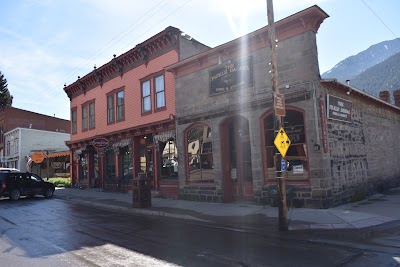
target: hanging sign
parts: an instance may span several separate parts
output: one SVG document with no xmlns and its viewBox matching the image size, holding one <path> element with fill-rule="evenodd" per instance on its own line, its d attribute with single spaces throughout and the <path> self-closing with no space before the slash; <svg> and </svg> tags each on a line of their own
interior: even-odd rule
<svg viewBox="0 0 400 267">
<path fill-rule="evenodd" d="M 38 164 L 40 164 L 46 157 L 46 156 L 43 152 L 39 151 L 37 151 L 32 155 L 31 156 L 32 161 Z"/>
<path fill-rule="evenodd" d="M 280 116 L 285 116 L 285 105 L 284 94 L 280 94 L 276 93 L 274 95 L 274 105 L 275 115 Z"/>
<path fill-rule="evenodd" d="M 104 138 L 95 138 L 92 142 L 92 144 L 94 147 L 99 149 L 100 148 L 106 148 L 109 144 L 109 143 L 108 139 Z"/>
</svg>

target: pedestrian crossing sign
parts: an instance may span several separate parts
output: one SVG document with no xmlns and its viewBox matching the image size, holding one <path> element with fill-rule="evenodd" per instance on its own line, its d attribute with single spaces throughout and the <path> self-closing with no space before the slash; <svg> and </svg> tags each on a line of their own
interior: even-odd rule
<svg viewBox="0 0 400 267">
<path fill-rule="evenodd" d="M 284 130 L 283 127 L 281 127 L 278 132 L 275 138 L 274 143 L 276 147 L 282 156 L 282 158 L 285 158 L 287 152 L 291 143 L 291 142 L 288 136 Z"/>
</svg>

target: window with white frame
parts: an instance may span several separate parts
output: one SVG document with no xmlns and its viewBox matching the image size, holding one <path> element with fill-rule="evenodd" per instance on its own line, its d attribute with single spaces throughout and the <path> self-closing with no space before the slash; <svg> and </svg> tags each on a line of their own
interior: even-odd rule
<svg viewBox="0 0 400 267">
<path fill-rule="evenodd" d="M 88 107 L 89 106 L 85 105 L 83 106 L 82 107 L 82 131 L 87 131 L 88 129 Z"/>
<path fill-rule="evenodd" d="M 150 81 L 146 81 L 142 83 L 142 113 L 146 113 L 151 111 L 151 98 Z"/>
<path fill-rule="evenodd" d="M 19 138 L 15 138 L 14 145 L 15 143 L 14 148 L 14 153 L 18 153 L 19 149 Z"/>
<path fill-rule="evenodd" d="M 164 80 L 164 75 L 160 75 L 154 79 L 155 81 L 155 96 L 156 100 L 155 101 L 156 105 L 156 109 L 158 109 L 164 107 L 165 107 L 165 99 Z"/>
<path fill-rule="evenodd" d="M 117 92 L 117 109 L 116 107 L 117 113 L 117 121 L 121 121 L 124 120 L 124 90 Z"/>
<path fill-rule="evenodd" d="M 90 103 L 89 104 L 89 129 L 94 129 L 95 127 L 95 104 L 96 103 L 92 102 Z"/>
<path fill-rule="evenodd" d="M 6 153 L 8 157 L 10 154 L 11 146 L 11 142 L 9 141 L 7 141 Z"/>
<path fill-rule="evenodd" d="M 107 96 L 107 123 L 110 124 L 114 123 L 115 114 L 114 103 L 114 94 L 111 94 Z"/>
<path fill-rule="evenodd" d="M 71 116 L 72 130 L 72 134 L 78 133 L 77 132 L 77 112 L 76 108 L 75 108 L 71 110 Z"/>
</svg>

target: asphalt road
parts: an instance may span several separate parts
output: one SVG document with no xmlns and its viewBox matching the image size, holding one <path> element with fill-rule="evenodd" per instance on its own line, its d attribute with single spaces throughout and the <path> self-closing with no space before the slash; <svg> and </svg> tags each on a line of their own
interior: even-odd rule
<svg viewBox="0 0 400 267">
<path fill-rule="evenodd" d="M 369 249 L 364 246 L 349 243 L 343 244 L 320 240 L 294 239 L 277 235 L 262 235 L 237 229 L 227 228 L 177 219 L 140 216 L 115 212 L 87 206 L 80 206 L 64 200 L 37 197 L 12 201 L 0 198 L 0 266 L 120 266 L 323 266 L 399 266 L 400 256 L 396 251 L 389 250 Z"/>
</svg>

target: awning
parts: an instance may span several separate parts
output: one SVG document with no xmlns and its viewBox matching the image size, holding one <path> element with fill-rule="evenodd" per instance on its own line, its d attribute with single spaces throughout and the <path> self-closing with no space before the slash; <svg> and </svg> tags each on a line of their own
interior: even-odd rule
<svg viewBox="0 0 400 267">
<path fill-rule="evenodd" d="M 175 130 L 167 130 L 169 131 L 164 131 L 159 133 L 153 137 L 155 142 L 159 141 L 164 142 L 166 142 L 172 139 L 174 139 L 176 138 L 176 134 Z"/>
<path fill-rule="evenodd" d="M 46 157 L 50 158 L 59 157 L 65 156 L 69 156 L 70 155 L 70 151 L 65 151 L 61 152 L 58 152 L 50 154 Z"/>
<path fill-rule="evenodd" d="M 132 141 L 132 139 L 130 138 L 126 138 L 128 139 L 123 139 L 116 142 L 111 146 L 115 149 L 122 147 L 128 146 L 131 145 Z"/>
</svg>

